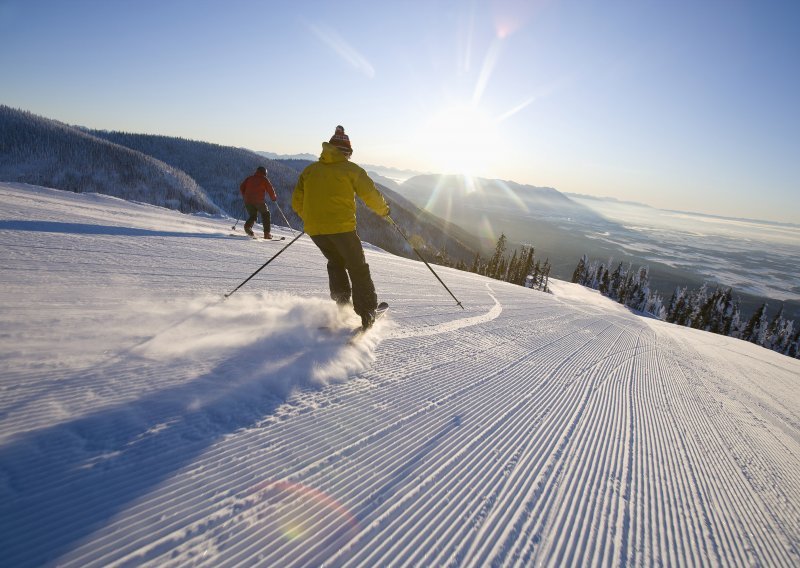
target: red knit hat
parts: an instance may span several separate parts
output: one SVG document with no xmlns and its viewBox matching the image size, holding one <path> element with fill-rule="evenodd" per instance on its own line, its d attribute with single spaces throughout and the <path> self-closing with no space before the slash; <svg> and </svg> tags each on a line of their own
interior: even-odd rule
<svg viewBox="0 0 800 568">
<path fill-rule="evenodd" d="M 335 130 L 334 134 L 329 141 L 330 144 L 335 146 L 343 153 L 349 157 L 352 153 L 352 149 L 348 135 L 346 135 L 343 126 L 338 125 Z"/>
</svg>

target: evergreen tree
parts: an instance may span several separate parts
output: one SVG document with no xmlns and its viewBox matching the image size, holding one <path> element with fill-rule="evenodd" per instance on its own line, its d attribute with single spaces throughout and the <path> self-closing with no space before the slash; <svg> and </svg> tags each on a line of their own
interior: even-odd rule
<svg viewBox="0 0 800 568">
<path fill-rule="evenodd" d="M 794 329 L 794 321 L 782 319 L 782 324 L 776 335 L 772 349 L 780 353 L 787 354 L 791 341 L 792 336 Z"/>
<path fill-rule="evenodd" d="M 480 252 L 477 252 L 473 260 L 472 264 L 470 268 L 470 272 L 480 274 L 481 270 L 481 261 Z"/>
<path fill-rule="evenodd" d="M 542 272 L 542 281 L 539 289 L 544 292 L 549 292 L 549 277 L 552 265 L 549 261 L 549 257 L 545 261 Z"/>
<path fill-rule="evenodd" d="M 498 280 L 505 280 L 507 272 L 508 265 L 505 257 L 501 257 L 495 271 L 495 275 L 494 278 Z"/>
<path fill-rule="evenodd" d="M 534 267 L 532 274 L 532 288 L 539 290 L 539 284 L 540 286 L 541 276 L 541 262 L 537 260 Z"/>
<path fill-rule="evenodd" d="M 666 316 L 665 321 L 672 323 L 676 321 L 676 310 L 679 298 L 683 293 L 679 287 L 676 287 L 666 307 Z"/>
<path fill-rule="evenodd" d="M 699 316 L 696 328 L 708 331 L 715 333 L 719 333 L 721 320 L 718 312 L 720 299 L 722 294 L 718 288 L 706 300 L 699 308 Z"/>
<path fill-rule="evenodd" d="M 583 255 L 579 261 L 573 273 L 571 281 L 572 283 L 583 284 L 585 281 L 587 267 L 588 263 L 588 259 L 586 255 Z"/>
<path fill-rule="evenodd" d="M 635 310 L 645 312 L 650 298 L 649 275 L 649 271 L 648 267 L 640 267 L 639 271 L 635 274 L 633 288 L 629 294 L 628 305 Z"/>
<path fill-rule="evenodd" d="M 533 267 L 534 259 L 534 247 L 528 247 L 524 262 L 521 271 L 519 284 L 524 285 L 528 275 L 530 274 Z"/>
<path fill-rule="evenodd" d="M 701 311 L 708 301 L 708 286 L 705 282 L 700 288 L 690 295 L 689 299 L 687 326 L 697 329 L 703 329 L 706 323 L 703 319 Z"/>
<path fill-rule="evenodd" d="M 659 293 L 654 293 L 649 296 L 646 307 L 644 311 L 653 315 L 657 318 L 662 321 L 666 319 L 666 308 L 663 304 L 663 300 Z"/>
<path fill-rule="evenodd" d="M 741 338 L 746 341 L 757 344 L 762 345 L 766 335 L 767 325 L 766 309 L 767 311 L 767 305 L 765 302 L 753 315 L 750 319 L 742 332 Z"/>
<path fill-rule="evenodd" d="M 800 358 L 800 326 L 798 326 L 797 330 L 792 334 L 787 346 L 786 350 L 786 354 L 791 357 L 796 358 Z"/>
<path fill-rule="evenodd" d="M 610 278 L 608 268 L 601 264 L 600 269 L 600 274 L 598 280 L 598 289 L 603 296 L 608 296 L 610 288 Z"/>
<path fill-rule="evenodd" d="M 621 261 L 610 277 L 610 281 L 609 292 L 608 296 L 615 300 L 619 298 L 619 292 L 623 284 L 624 280 L 624 275 L 623 264 Z"/>
<path fill-rule="evenodd" d="M 683 326 L 687 325 L 687 323 L 691 321 L 691 305 L 689 300 L 690 296 L 685 287 L 677 289 L 671 301 L 671 307 L 667 321 Z"/>
<path fill-rule="evenodd" d="M 517 273 L 518 267 L 517 250 L 515 249 L 511 259 L 508 264 L 508 267 L 505 279 L 508 282 L 516 282 L 518 277 Z"/>
<path fill-rule="evenodd" d="M 633 273 L 629 266 L 627 271 L 624 271 L 621 275 L 621 284 L 617 292 L 617 302 L 624 305 L 628 305 L 628 300 L 635 292 L 635 287 Z"/>
<path fill-rule="evenodd" d="M 724 293 L 720 299 L 718 309 L 720 320 L 718 333 L 729 337 L 734 331 L 734 314 L 738 313 L 738 306 L 735 305 L 732 296 L 732 289 L 728 288 Z"/>
<path fill-rule="evenodd" d="M 784 311 L 784 307 L 782 304 L 777 313 L 767 326 L 767 330 L 765 336 L 765 342 L 764 346 L 774 350 L 782 340 L 781 335 L 786 323 L 783 317 Z"/>
<path fill-rule="evenodd" d="M 498 273 L 498 269 L 504 256 L 507 244 L 507 238 L 503 232 L 498 239 L 495 251 L 489 262 L 486 275 L 492 278 L 499 278 Z"/>
<path fill-rule="evenodd" d="M 734 302 L 732 310 L 732 314 L 730 320 L 730 327 L 729 331 L 727 335 L 737 338 L 741 338 L 743 331 L 743 323 L 741 309 L 738 302 Z"/>
</svg>

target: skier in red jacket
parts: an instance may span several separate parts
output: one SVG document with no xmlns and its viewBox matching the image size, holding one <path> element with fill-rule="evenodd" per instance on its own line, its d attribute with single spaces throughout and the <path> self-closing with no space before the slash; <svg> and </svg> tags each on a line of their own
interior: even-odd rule
<svg viewBox="0 0 800 568">
<path fill-rule="evenodd" d="M 249 236 L 254 236 L 252 228 L 256 221 L 258 213 L 260 213 L 263 226 L 265 239 L 271 239 L 271 219 L 270 212 L 265 202 L 265 198 L 267 194 L 270 196 L 271 201 L 275 202 L 277 198 L 273 187 L 267 176 L 267 169 L 263 166 L 259 166 L 254 174 L 246 178 L 240 185 L 240 192 L 244 200 L 245 206 L 249 216 L 244 226 L 245 231 Z"/>
</svg>

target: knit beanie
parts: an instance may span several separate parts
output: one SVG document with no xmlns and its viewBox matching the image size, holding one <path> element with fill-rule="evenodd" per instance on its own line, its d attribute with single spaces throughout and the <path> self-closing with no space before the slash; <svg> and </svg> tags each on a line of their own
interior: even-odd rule
<svg viewBox="0 0 800 568">
<path fill-rule="evenodd" d="M 346 135 L 343 126 L 338 125 L 335 130 L 334 134 L 329 141 L 330 144 L 335 146 L 348 157 L 352 154 L 352 149 L 348 135 Z"/>
</svg>

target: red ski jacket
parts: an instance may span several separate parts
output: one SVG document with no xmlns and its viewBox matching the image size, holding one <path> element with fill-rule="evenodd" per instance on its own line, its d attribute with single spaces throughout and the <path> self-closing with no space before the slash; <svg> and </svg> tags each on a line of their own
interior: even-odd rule
<svg viewBox="0 0 800 568">
<path fill-rule="evenodd" d="M 276 194 L 272 185 L 266 176 L 257 173 L 246 178 L 240 185 L 240 191 L 246 204 L 255 205 L 260 203 L 264 203 L 266 194 L 269 194 L 271 200 L 276 202 Z"/>
</svg>

